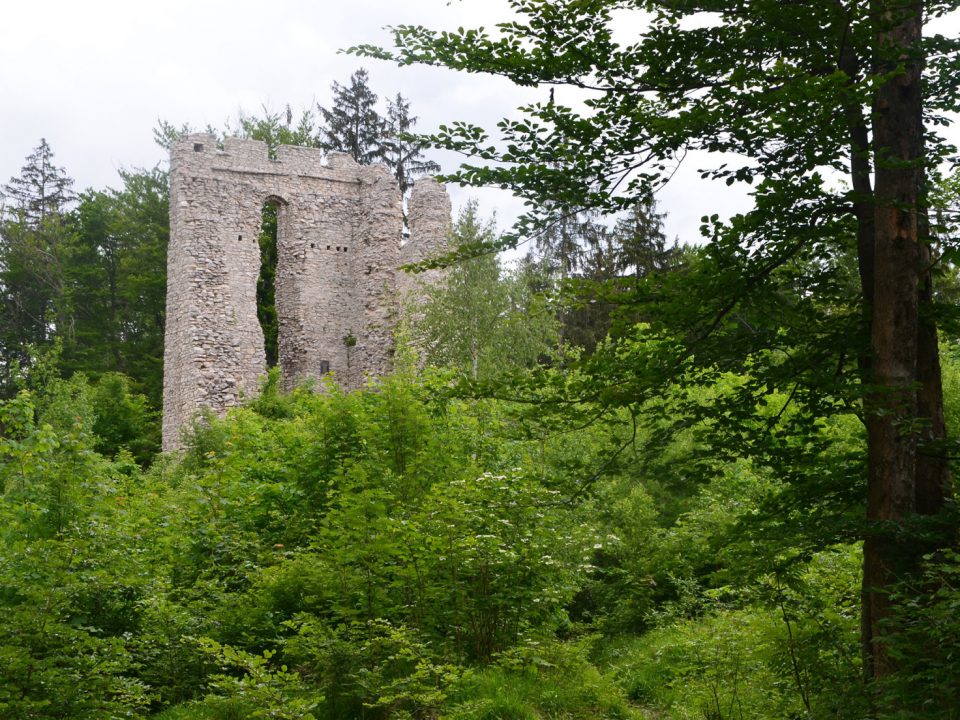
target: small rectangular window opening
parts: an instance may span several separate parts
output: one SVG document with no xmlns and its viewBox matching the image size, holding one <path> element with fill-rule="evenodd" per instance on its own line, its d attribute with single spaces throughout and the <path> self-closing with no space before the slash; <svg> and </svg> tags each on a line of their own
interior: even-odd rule
<svg viewBox="0 0 960 720">
<path fill-rule="evenodd" d="M 330 372 L 330 362 L 327 360 L 320 360 L 320 374 L 326 374 Z"/>
<path fill-rule="evenodd" d="M 310 247 L 312 248 L 315 248 L 315 243 L 310 243 Z"/>
<path fill-rule="evenodd" d="M 241 234 L 239 235 L 238 236 L 238 241 L 242 241 L 242 234 Z"/>
<path fill-rule="evenodd" d="M 202 152 L 205 146 L 201 143 L 195 143 L 193 147 L 195 153 L 196 152 Z"/>
</svg>

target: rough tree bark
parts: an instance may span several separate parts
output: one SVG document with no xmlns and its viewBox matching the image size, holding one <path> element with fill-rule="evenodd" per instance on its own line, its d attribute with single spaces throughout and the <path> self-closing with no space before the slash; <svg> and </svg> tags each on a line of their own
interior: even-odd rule
<svg viewBox="0 0 960 720">
<path fill-rule="evenodd" d="M 872 527 L 864 546 L 864 607 L 865 671 L 869 677 L 882 677 L 896 670 L 882 639 L 890 612 L 889 589 L 896 581 L 916 570 L 924 550 L 909 530 L 918 514 L 935 515 L 941 508 L 948 491 L 949 475 L 945 462 L 930 452 L 931 445 L 945 436 L 936 326 L 921 306 L 931 301 L 930 256 L 923 192 L 923 131 L 921 81 L 922 59 L 918 49 L 923 23 L 923 2 L 916 0 L 872 0 L 871 9 L 878 26 L 876 44 L 878 55 L 875 71 L 888 77 L 877 90 L 874 106 L 873 131 L 875 186 L 872 294 L 869 273 L 865 277 L 865 297 L 871 297 L 871 356 L 868 377 L 871 387 L 867 400 L 868 462 L 867 518 Z"/>
</svg>

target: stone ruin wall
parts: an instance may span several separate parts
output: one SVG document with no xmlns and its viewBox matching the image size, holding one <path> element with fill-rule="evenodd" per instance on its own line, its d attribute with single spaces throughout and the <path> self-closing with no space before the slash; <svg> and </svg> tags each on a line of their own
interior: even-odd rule
<svg viewBox="0 0 960 720">
<path fill-rule="evenodd" d="M 331 372 L 341 385 L 352 389 L 389 370 L 391 364 L 393 319 L 400 294 L 412 292 L 415 284 L 397 269 L 443 249 L 449 234 L 452 210 L 445 188 L 429 178 L 416 182 L 408 202 L 410 238 L 401 248 L 402 208 L 398 185 L 385 165 L 360 166 L 346 153 L 325 153 L 315 148 L 281 146 L 274 161 L 261 141 L 227 138 L 221 151 L 212 135 L 198 134 L 182 138 L 172 147 L 170 170 L 170 224 L 164 379 L 163 449 L 177 449 L 183 428 L 202 407 L 220 413 L 256 392 L 265 370 L 264 336 L 256 314 L 256 287 L 261 267 L 259 236 L 264 202 L 278 205 L 276 303 L 279 331 L 279 364 L 285 387 Z"/>
</svg>

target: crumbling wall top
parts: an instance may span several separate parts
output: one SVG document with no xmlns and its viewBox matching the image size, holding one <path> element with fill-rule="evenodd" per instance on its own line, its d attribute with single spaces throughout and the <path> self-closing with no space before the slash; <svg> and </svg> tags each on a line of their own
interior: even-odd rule
<svg viewBox="0 0 960 720">
<path fill-rule="evenodd" d="M 175 141 L 171 149 L 171 167 L 190 170 L 200 176 L 210 176 L 216 171 L 224 171 L 289 176 L 303 176 L 342 182 L 376 182 L 392 179 L 392 174 L 389 168 L 380 163 L 367 166 L 360 165 L 346 152 L 326 152 L 318 148 L 282 145 L 276 149 L 276 159 L 270 158 L 267 145 L 263 141 L 233 137 L 224 139 L 222 150 L 218 148 L 218 139 L 213 135 L 202 132 L 185 136 Z"/>
<path fill-rule="evenodd" d="M 449 247 L 451 224 L 451 202 L 446 188 L 432 177 L 427 176 L 417 180 L 414 184 L 408 201 L 410 237 L 408 241 L 401 249 L 401 263 L 406 264 L 417 263 L 447 251 Z"/>
<path fill-rule="evenodd" d="M 227 171 L 292 176 L 306 176 L 333 180 L 357 182 L 364 176 L 372 173 L 378 175 L 387 168 L 360 167 L 349 154 L 337 152 L 326 153 L 318 148 L 282 145 L 277 148 L 276 159 L 270 158 L 267 145 L 264 141 L 242 138 L 230 137 L 223 140 L 223 149 L 219 149 L 217 138 L 212 134 L 198 133 L 185 136 L 175 141 L 171 149 L 171 165 L 180 168 L 187 168 L 205 174 L 215 171 Z"/>
</svg>

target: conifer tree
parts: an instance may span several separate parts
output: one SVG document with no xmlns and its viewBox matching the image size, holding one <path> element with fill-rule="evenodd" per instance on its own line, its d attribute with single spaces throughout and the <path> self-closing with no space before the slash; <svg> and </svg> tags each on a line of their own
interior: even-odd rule
<svg viewBox="0 0 960 720">
<path fill-rule="evenodd" d="M 378 97 L 368 86 L 368 72 L 363 67 L 352 74 L 348 87 L 336 82 L 332 83 L 333 103 L 330 109 L 318 106 L 324 125 L 320 131 L 320 146 L 327 151 L 336 151 L 348 153 L 360 164 L 370 164 L 384 158 L 384 138 L 387 132 L 386 122 L 376 109 Z"/>
<path fill-rule="evenodd" d="M 650 273 L 666 270 L 674 265 L 678 247 L 669 245 L 664 231 L 663 222 L 665 214 L 657 211 L 656 202 L 652 195 L 643 195 L 638 200 L 616 224 L 613 231 L 617 249 L 615 261 L 618 275 L 638 279 Z"/>
<path fill-rule="evenodd" d="M 53 151 L 43 138 L 39 146 L 28 156 L 19 176 L 13 178 L 2 188 L 3 214 L 0 218 L 0 392 L 10 392 L 10 374 L 16 362 L 27 363 L 29 345 L 42 346 L 56 335 L 70 332 L 70 316 L 64 289 L 63 264 L 69 233 L 65 220 L 66 208 L 73 198 L 71 187 L 73 182 L 63 169 L 53 164 Z"/>
<path fill-rule="evenodd" d="M 413 184 L 413 180 L 418 176 L 440 172 L 440 166 L 435 162 L 423 158 L 423 149 L 427 146 L 410 135 L 418 118 L 410 114 L 410 102 L 397 92 L 396 98 L 388 102 L 387 119 L 388 136 L 383 141 L 385 163 L 393 170 L 402 194 L 405 196 Z"/>
<path fill-rule="evenodd" d="M 65 258 L 64 277 L 73 313 L 73 333 L 65 339 L 61 368 L 67 373 L 81 371 L 94 378 L 113 372 L 121 372 L 133 379 L 135 391 L 144 393 L 155 407 L 160 403 L 162 387 L 162 365 L 166 286 L 166 250 L 169 239 L 167 173 L 154 169 L 120 173 L 124 185 L 120 190 L 89 191 L 82 194 L 72 217 L 73 233 L 70 252 Z"/>
<path fill-rule="evenodd" d="M 538 267 L 547 281 L 561 291 L 564 301 L 558 307 L 564 342 L 592 351 L 611 329 L 612 315 L 627 293 L 636 289 L 640 279 L 652 273 L 664 271 L 675 264 L 679 255 L 677 247 L 668 245 L 663 229 L 664 213 L 658 212 L 654 198 L 648 195 L 641 198 L 614 223 L 607 223 L 600 213 L 588 211 L 564 211 L 557 209 L 550 225 L 535 237 L 535 251 L 526 258 L 527 267 Z"/>
<path fill-rule="evenodd" d="M 64 169 L 53 164 L 53 153 L 45 138 L 41 138 L 40 144 L 27 158 L 19 177 L 13 177 L 3 188 L 0 194 L 11 207 L 6 208 L 7 212 L 19 213 L 24 221 L 34 229 L 38 229 L 47 217 L 61 215 L 70 201 L 74 199 L 71 189 L 73 181 L 66 173 Z"/>
</svg>

